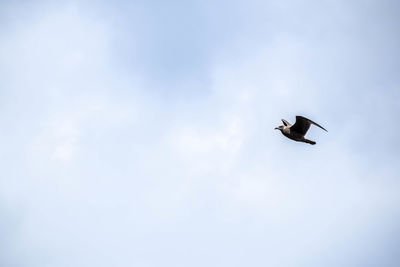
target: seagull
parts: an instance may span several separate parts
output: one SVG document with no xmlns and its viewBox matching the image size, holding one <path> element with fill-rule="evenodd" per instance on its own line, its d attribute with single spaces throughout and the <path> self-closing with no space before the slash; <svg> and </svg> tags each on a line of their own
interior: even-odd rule
<svg viewBox="0 0 400 267">
<path fill-rule="evenodd" d="M 296 121 L 293 125 L 284 119 L 282 119 L 283 125 L 275 128 L 275 130 L 280 130 L 284 136 L 285 136 L 295 141 L 308 143 L 312 145 L 316 145 L 316 142 L 309 140 L 304 137 L 311 125 L 312 124 L 313 124 L 319 127 L 327 132 L 327 130 L 318 124 L 302 116 L 296 116 Z"/>
</svg>

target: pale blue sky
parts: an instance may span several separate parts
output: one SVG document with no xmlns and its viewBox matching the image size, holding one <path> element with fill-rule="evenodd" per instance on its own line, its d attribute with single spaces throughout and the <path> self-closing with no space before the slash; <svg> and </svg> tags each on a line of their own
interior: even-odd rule
<svg viewBox="0 0 400 267">
<path fill-rule="evenodd" d="M 399 106 L 399 4 L 394 1 L 200 1 L 1 1 L 0 6 L 0 219 L 0 266 L 42 267 L 133 266 L 137 267 L 230 266 L 318 267 L 323 266 L 399 266 L 400 225 Z M 312 127 L 307 136 L 318 143 L 314 146 L 291 141 L 272 129 L 280 124 L 281 117 L 293 122 L 296 115 L 304 115 L 323 125 L 329 132 Z"/>
</svg>

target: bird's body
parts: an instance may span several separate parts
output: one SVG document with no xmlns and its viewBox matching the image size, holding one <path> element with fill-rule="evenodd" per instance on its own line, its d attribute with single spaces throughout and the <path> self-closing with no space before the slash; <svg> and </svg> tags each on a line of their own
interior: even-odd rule
<svg viewBox="0 0 400 267">
<path fill-rule="evenodd" d="M 283 135 L 295 141 L 308 143 L 313 145 L 317 143 L 304 137 L 312 123 L 313 124 L 317 126 L 326 131 L 328 131 L 327 130 L 318 124 L 304 117 L 300 116 L 296 116 L 296 120 L 295 124 L 291 125 L 290 123 L 283 119 L 282 120 L 282 121 L 284 125 L 274 128 L 281 131 Z"/>
</svg>

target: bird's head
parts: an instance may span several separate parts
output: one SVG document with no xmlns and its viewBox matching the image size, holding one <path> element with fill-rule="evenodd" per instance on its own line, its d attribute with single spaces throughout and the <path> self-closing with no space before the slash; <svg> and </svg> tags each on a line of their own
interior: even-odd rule
<svg viewBox="0 0 400 267">
<path fill-rule="evenodd" d="M 284 126 L 282 125 L 274 128 L 276 129 L 274 130 L 278 130 L 282 131 L 284 128 Z"/>
</svg>

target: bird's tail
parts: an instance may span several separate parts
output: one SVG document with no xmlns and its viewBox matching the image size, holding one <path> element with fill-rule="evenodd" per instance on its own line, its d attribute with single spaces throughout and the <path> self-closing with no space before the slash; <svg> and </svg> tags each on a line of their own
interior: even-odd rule
<svg viewBox="0 0 400 267">
<path fill-rule="evenodd" d="M 316 143 L 316 142 L 311 140 L 305 139 L 304 140 L 305 142 L 311 144 L 311 145 L 315 145 Z"/>
</svg>

